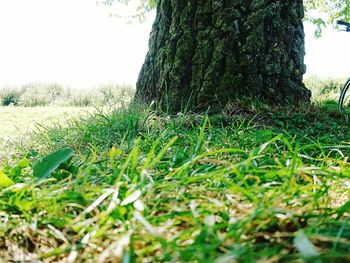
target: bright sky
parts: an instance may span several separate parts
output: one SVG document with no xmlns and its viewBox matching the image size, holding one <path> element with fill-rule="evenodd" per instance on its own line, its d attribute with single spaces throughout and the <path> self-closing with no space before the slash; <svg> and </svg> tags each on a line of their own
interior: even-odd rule
<svg viewBox="0 0 350 263">
<path fill-rule="evenodd" d="M 305 63 L 307 66 L 307 71 L 306 76 L 313 74 L 320 76 L 322 78 L 334 77 L 335 78 L 346 78 L 350 77 L 350 33 L 340 31 L 330 28 L 324 31 L 322 38 L 318 39 L 314 39 L 314 28 L 310 25 L 305 25 L 306 43 L 306 52 Z"/>
<path fill-rule="evenodd" d="M 93 86 L 103 83 L 135 83 L 146 52 L 149 34 L 152 21 L 143 24 L 135 23 L 129 26 L 125 20 L 109 16 L 111 10 L 101 5 L 96 5 L 96 0 L 0 0 L 0 87 L 9 84 L 21 84 L 29 82 L 57 82 L 73 86 Z"/>
<path fill-rule="evenodd" d="M 147 51 L 148 39 L 153 17 L 143 24 L 136 23 L 128 25 L 122 20 L 108 16 L 111 9 L 96 4 L 96 0 L 0 0 L 0 86 L 11 85 L 19 85 L 31 82 L 58 82 L 66 85 L 78 87 L 96 86 L 102 83 L 126 83 L 135 84 L 141 66 Z M 331 76 L 338 77 L 345 77 L 350 74 L 350 33 L 344 33 L 333 30 L 328 30 L 322 39 L 317 40 L 313 39 L 313 30 L 307 27 L 306 52 L 307 50 L 306 62 L 309 74 L 313 73 L 325 77 Z"/>
</svg>

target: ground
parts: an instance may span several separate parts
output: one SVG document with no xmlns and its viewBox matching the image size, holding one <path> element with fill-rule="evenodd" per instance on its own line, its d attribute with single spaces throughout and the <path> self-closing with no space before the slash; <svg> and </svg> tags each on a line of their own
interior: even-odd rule
<svg viewBox="0 0 350 263">
<path fill-rule="evenodd" d="M 141 108 L 120 109 L 112 113 L 99 112 L 87 119 L 81 119 L 65 127 L 53 127 L 30 137 L 31 143 L 17 150 L 17 155 L 1 164 L 0 189 L 0 256 L 3 260 L 50 262 L 64 261 L 71 262 L 237 262 L 292 262 L 304 260 L 311 262 L 349 262 L 350 232 L 349 216 L 350 182 L 350 164 L 348 158 L 350 150 L 349 112 L 338 112 L 334 101 L 321 104 L 288 109 L 274 108 L 263 105 L 240 105 L 225 108 L 222 113 L 210 116 L 185 113 L 172 116 L 159 112 Z"/>
</svg>

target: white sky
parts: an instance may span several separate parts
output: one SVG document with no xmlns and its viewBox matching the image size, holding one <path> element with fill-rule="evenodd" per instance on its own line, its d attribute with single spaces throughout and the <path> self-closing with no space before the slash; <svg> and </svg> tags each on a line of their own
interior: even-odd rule
<svg viewBox="0 0 350 263">
<path fill-rule="evenodd" d="M 141 66 L 147 51 L 149 32 L 151 28 L 152 19 L 142 24 L 135 23 L 128 26 L 125 21 L 108 16 L 111 9 L 96 4 L 96 0 L 0 0 L 0 86 L 24 84 L 30 82 L 58 82 L 66 85 L 78 87 L 96 86 L 102 83 L 126 83 L 135 84 Z M 350 74 L 350 33 L 344 33 L 333 30 L 328 30 L 322 39 L 317 40 L 313 39 L 313 30 L 307 27 L 306 52 L 307 50 L 306 62 L 309 74 L 313 73 L 325 77 L 345 77 Z"/>
<path fill-rule="evenodd" d="M 350 33 L 335 30 L 332 27 L 325 30 L 321 39 L 314 39 L 314 28 L 310 25 L 305 25 L 306 43 L 306 52 L 305 63 L 307 66 L 307 71 L 306 76 L 313 74 L 320 76 L 322 78 L 334 77 L 335 78 L 345 78 L 350 77 Z"/>
</svg>

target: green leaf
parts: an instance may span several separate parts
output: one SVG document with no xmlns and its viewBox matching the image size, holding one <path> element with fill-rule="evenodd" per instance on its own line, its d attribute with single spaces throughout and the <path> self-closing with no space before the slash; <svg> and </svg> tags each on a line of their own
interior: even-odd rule
<svg viewBox="0 0 350 263">
<path fill-rule="evenodd" d="M 77 192 L 68 191 L 64 191 L 63 193 L 57 196 L 56 195 L 56 200 L 60 200 L 61 202 L 63 201 L 71 203 L 76 203 L 82 205 L 86 205 L 86 201 L 81 193 Z"/>
<path fill-rule="evenodd" d="M 30 163 L 30 160 L 26 158 L 21 159 L 18 163 L 18 167 L 21 169 L 28 167 Z"/>
<path fill-rule="evenodd" d="M 15 182 L 2 172 L 0 170 L 0 187 L 7 187 L 11 186 L 15 184 Z"/>
<path fill-rule="evenodd" d="M 69 148 L 59 150 L 43 158 L 40 162 L 35 165 L 33 173 L 34 177 L 42 178 L 46 178 L 50 176 L 53 171 L 59 167 L 59 165 L 68 160 L 73 154 L 73 150 Z"/>
<path fill-rule="evenodd" d="M 350 200 L 348 201 L 344 204 L 344 205 L 337 209 L 337 215 L 338 213 L 337 219 L 340 219 L 343 215 L 349 211 L 350 211 Z"/>
</svg>

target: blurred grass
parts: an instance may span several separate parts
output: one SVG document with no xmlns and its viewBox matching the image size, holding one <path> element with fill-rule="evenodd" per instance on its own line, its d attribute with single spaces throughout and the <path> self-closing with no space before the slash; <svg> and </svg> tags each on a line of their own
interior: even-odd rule
<svg viewBox="0 0 350 263">
<path fill-rule="evenodd" d="M 75 119 L 90 115 L 91 114 L 96 111 L 96 108 L 90 107 L 14 107 L 0 107 L 0 160 L 7 159 L 16 158 L 20 151 L 18 148 L 22 148 L 31 143 L 30 134 L 37 133 L 41 133 L 41 130 L 56 127 L 56 129 L 66 127 Z"/>
<path fill-rule="evenodd" d="M 305 84 L 307 88 L 311 90 L 312 94 L 312 99 L 314 102 L 318 102 L 328 100 L 338 101 L 338 100 L 342 86 L 345 84 L 346 79 L 335 78 L 323 79 L 315 75 L 312 75 L 307 77 L 304 81 Z"/>
<path fill-rule="evenodd" d="M 29 107 L 44 106 L 56 106 L 95 107 L 124 105 L 131 101 L 134 94 L 134 88 L 129 85 L 106 84 L 98 87 L 81 90 L 82 89 L 73 89 L 68 87 L 64 87 L 59 84 L 47 84 L 40 83 L 36 84 L 26 84 L 21 86 L 11 87 L 4 87 L 0 89 L 0 106 L 10 106 L 8 105 L 17 106 Z"/>
<path fill-rule="evenodd" d="M 17 137 L 32 132 L 37 129 L 37 124 L 41 124 L 47 126 L 53 125 L 59 123 L 64 124 L 68 120 L 72 118 L 91 113 L 94 111 L 94 107 L 0 107 L 0 139 L 4 140 Z"/>
</svg>

